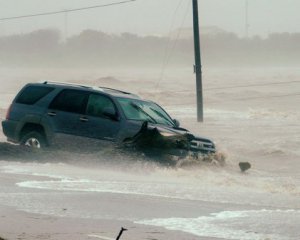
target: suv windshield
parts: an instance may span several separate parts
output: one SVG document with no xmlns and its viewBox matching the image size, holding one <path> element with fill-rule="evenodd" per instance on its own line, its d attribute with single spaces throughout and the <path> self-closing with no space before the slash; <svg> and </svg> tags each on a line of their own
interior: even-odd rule
<svg viewBox="0 0 300 240">
<path fill-rule="evenodd" d="M 170 126 L 174 126 L 174 122 L 173 121 L 165 111 L 158 105 L 156 103 L 139 100 L 135 99 L 121 98 L 117 98 L 117 99 L 121 106 L 125 114 L 126 118 L 130 120 L 147 121 L 154 123 L 156 123 Z"/>
</svg>

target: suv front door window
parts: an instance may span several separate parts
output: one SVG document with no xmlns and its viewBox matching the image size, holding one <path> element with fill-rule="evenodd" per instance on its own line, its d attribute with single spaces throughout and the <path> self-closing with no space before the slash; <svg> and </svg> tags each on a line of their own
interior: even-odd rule
<svg viewBox="0 0 300 240">
<path fill-rule="evenodd" d="M 84 116 L 85 120 L 80 123 L 79 127 L 79 131 L 81 131 L 81 135 L 87 137 L 95 139 L 101 139 L 105 140 L 114 141 L 115 140 L 120 129 L 120 122 L 105 115 L 104 112 L 108 112 L 108 111 L 116 116 L 118 115 L 115 105 L 112 100 L 108 97 L 101 94 L 91 93 L 88 98 L 87 103 L 86 112 Z"/>
<path fill-rule="evenodd" d="M 87 115 L 97 117 L 101 117 L 103 118 L 108 117 L 103 113 L 106 111 L 108 111 L 117 115 L 117 113 L 114 105 L 112 101 L 107 97 L 97 94 L 91 94 L 89 97 L 87 105 Z"/>
</svg>

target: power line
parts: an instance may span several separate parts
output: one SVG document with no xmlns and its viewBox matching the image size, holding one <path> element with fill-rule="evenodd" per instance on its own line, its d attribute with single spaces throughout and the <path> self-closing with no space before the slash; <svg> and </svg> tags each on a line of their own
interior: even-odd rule
<svg viewBox="0 0 300 240">
<path fill-rule="evenodd" d="M 158 89 L 159 86 L 163 79 L 166 68 L 176 47 L 180 37 L 182 30 L 184 24 L 188 14 L 189 7 L 191 2 L 187 2 L 186 10 L 183 17 L 180 27 L 177 32 L 175 40 L 173 44 L 170 48 L 169 51 L 170 49 L 169 53 L 166 54 L 165 57 L 161 73 L 159 78 L 156 84 L 155 88 Z M 169 35 L 169 39 L 168 44 L 171 43 L 171 35 Z M 179 5 L 182 5 L 180 4 L 184 1 L 181 1 Z"/>
<path fill-rule="evenodd" d="M 249 21 L 249 5 L 248 0 L 245 0 L 245 35 L 247 39 L 249 35 L 249 26 L 250 28 Z"/>
<path fill-rule="evenodd" d="M 111 3 L 99 5 L 92 6 L 79 8 L 64 10 L 48 12 L 46 12 L 34 14 L 25 15 L 17 16 L 2 18 L 0 18 L 0 21 L 5 21 L 17 19 L 28 18 L 43 16 L 52 15 L 57 15 L 57 14 L 73 12 L 80 11 L 88 10 L 97 8 L 101 8 L 113 6 L 118 5 L 125 4 L 136 1 L 138 0 L 125 0 L 127 1 L 123 1 Z"/>
<path fill-rule="evenodd" d="M 266 86 L 278 85 L 295 84 L 299 84 L 300 82 L 300 81 L 295 80 L 295 81 L 278 82 L 274 82 L 258 84 L 241 85 L 233 86 L 220 87 L 210 88 L 206 88 L 205 91 L 216 90 L 230 89 L 243 88 L 255 87 Z M 193 92 L 192 90 L 183 90 L 179 91 L 173 91 L 177 93 Z"/>
<path fill-rule="evenodd" d="M 226 89 L 243 88 L 253 87 L 266 86 L 276 85 L 289 84 L 300 83 L 300 81 L 296 81 L 295 79 L 295 81 L 279 82 L 266 83 L 258 84 L 241 85 L 233 86 L 222 87 L 221 89 L 221 87 L 211 88 L 205 89 L 208 90 L 219 90 Z"/>
<path fill-rule="evenodd" d="M 261 96 L 253 97 L 242 98 L 230 99 L 226 99 L 224 102 L 224 98 L 222 101 L 207 101 L 208 104 L 216 104 L 230 102 L 241 102 L 250 100 L 263 99 L 281 98 L 292 97 L 296 96 L 300 96 L 300 93 L 293 93 L 289 94 L 279 95 Z M 196 105 L 193 103 L 180 103 L 178 104 L 173 104 L 169 106 L 179 106 Z"/>
<path fill-rule="evenodd" d="M 277 98 L 282 98 L 294 96 L 300 96 L 300 93 L 290 93 L 292 94 L 276 95 L 266 96 L 250 97 L 243 98 L 233 99 L 232 101 L 238 100 L 241 101 L 247 100 L 262 99 Z"/>
<path fill-rule="evenodd" d="M 169 34 L 167 42 L 164 53 L 164 57 L 162 66 L 159 78 L 156 84 L 156 88 L 158 88 L 159 83 L 163 77 L 165 70 L 165 69 L 167 65 L 167 61 L 171 47 L 170 42 L 171 44 L 172 37 L 171 35 L 175 21 L 176 17 L 177 17 L 177 13 L 180 7 L 184 0 L 179 0 L 179 1 L 173 15 L 172 20 L 169 31 Z"/>
<path fill-rule="evenodd" d="M 260 99 L 264 99 L 281 98 L 292 97 L 296 96 L 300 96 L 300 93 L 289 93 L 291 94 L 274 95 L 266 96 L 262 96 L 250 97 L 240 98 L 232 99 L 222 100 L 222 103 L 227 102 L 233 102 L 237 101 L 241 102 L 246 101 Z M 219 101 L 213 101 L 211 102 L 208 103 L 215 104 L 221 102 Z"/>
</svg>

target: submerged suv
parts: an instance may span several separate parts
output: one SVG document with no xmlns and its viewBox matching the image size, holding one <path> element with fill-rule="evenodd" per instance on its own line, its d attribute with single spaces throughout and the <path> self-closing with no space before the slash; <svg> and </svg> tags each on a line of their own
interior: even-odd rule
<svg viewBox="0 0 300 240">
<path fill-rule="evenodd" d="M 8 110 L 6 120 L 2 122 L 3 130 L 9 141 L 36 148 L 42 148 L 48 146 L 66 147 L 75 143 L 80 147 L 92 144 L 100 149 L 110 145 L 132 149 L 149 154 L 165 154 L 173 156 L 183 157 L 189 154 L 208 154 L 215 153 L 215 145 L 211 140 L 193 135 L 186 129 L 179 127 L 179 122 L 171 118 L 165 110 L 154 102 L 142 99 L 138 96 L 124 91 L 101 87 L 92 87 L 67 83 L 45 82 L 27 84 L 18 94 Z"/>
</svg>

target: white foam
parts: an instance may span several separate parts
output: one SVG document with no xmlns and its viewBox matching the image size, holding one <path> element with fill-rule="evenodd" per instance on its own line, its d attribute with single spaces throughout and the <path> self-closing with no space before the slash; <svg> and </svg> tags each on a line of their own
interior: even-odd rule
<svg viewBox="0 0 300 240">
<path fill-rule="evenodd" d="M 104 236 L 94 234 L 90 234 L 89 236 L 88 234 L 88 237 L 100 239 L 105 240 L 114 240 L 114 238 L 112 238 Z"/>
<path fill-rule="evenodd" d="M 24 166 L 13 164 L 2 168 L 2 171 L 7 173 L 22 174 L 47 177 L 53 179 L 39 180 L 29 180 L 15 183 L 20 187 L 59 191 L 97 192 L 102 193 L 112 193 L 149 196 L 187 200 L 195 200 L 216 202 L 223 203 L 232 203 L 245 204 L 255 206 L 268 206 L 276 208 L 281 208 L 287 206 L 294 208 L 300 208 L 299 195 L 300 197 L 300 189 L 297 179 L 291 177 L 267 176 L 264 174 L 252 172 L 253 174 L 241 176 L 240 174 L 229 171 L 214 169 L 215 170 L 201 169 L 192 171 L 184 170 L 167 170 L 159 169 L 147 174 L 129 173 L 131 172 L 110 171 L 98 169 L 89 170 L 63 164 L 24 164 Z"/>
<path fill-rule="evenodd" d="M 73 179 L 60 179 L 62 180 L 38 181 L 26 181 L 17 183 L 17 186 L 21 187 L 41 189 L 60 191 L 68 191 L 91 192 L 124 194 L 149 196 L 187 200 L 196 200 L 209 201 L 223 203 L 233 203 L 246 204 L 256 206 L 261 206 L 266 205 L 276 207 L 284 207 L 287 205 L 294 207 L 299 207 L 298 195 L 290 195 L 290 193 L 284 193 L 283 190 L 280 194 L 276 194 L 273 192 L 259 191 L 256 189 L 238 187 L 237 185 L 219 186 L 210 185 L 208 188 L 205 181 L 200 184 L 194 184 L 196 185 L 177 183 L 158 182 L 132 181 L 103 181 L 96 181 L 84 179 L 75 180 Z M 275 191 L 271 189 L 270 191 Z"/>
<path fill-rule="evenodd" d="M 17 174 L 24 175 L 29 175 L 33 176 L 46 177 L 56 179 L 71 179 L 63 175 L 60 175 L 49 173 L 49 169 L 50 164 L 40 164 L 36 166 L 23 164 L 25 165 L 21 166 L 17 165 L 11 165 L 3 166 L 0 168 L 3 173 Z M 39 172 L 37 171 L 41 171 L 42 168 L 40 167 L 42 167 L 46 168 L 48 172 Z M 37 172 L 33 172 L 36 170 Z"/>
<path fill-rule="evenodd" d="M 169 230 L 176 230 L 186 232 L 197 236 L 237 240 L 260 240 L 264 239 L 281 240 L 297 240 L 300 234 L 300 230 L 298 230 L 298 224 L 300 221 L 300 210 L 264 210 L 238 211 L 226 211 L 212 214 L 209 216 L 204 216 L 197 218 L 175 218 L 157 219 L 137 221 L 134 223 L 154 226 L 163 227 Z M 285 228 L 282 228 L 283 220 L 285 218 L 285 225 L 289 227 L 290 232 L 286 232 Z"/>
</svg>

